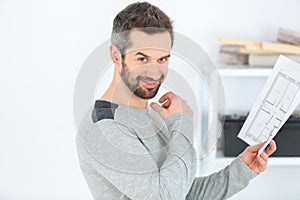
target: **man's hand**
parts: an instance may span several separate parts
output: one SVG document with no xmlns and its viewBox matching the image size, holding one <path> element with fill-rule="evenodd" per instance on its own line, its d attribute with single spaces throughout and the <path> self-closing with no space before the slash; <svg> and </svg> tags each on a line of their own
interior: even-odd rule
<svg viewBox="0 0 300 200">
<path fill-rule="evenodd" d="M 249 168 L 257 174 L 258 174 L 265 170 L 267 166 L 268 158 L 270 155 L 276 151 L 276 144 L 274 140 L 273 139 L 270 143 L 270 145 L 262 152 L 260 156 L 256 156 L 258 155 L 258 151 L 265 143 L 265 142 L 255 145 L 247 147 L 240 155 L 241 160 L 247 164 Z"/>
<path fill-rule="evenodd" d="M 161 107 L 158 103 L 151 103 L 151 107 L 157 112 L 159 113 L 164 120 L 166 120 L 172 115 L 177 113 L 184 112 L 188 114 L 192 117 L 193 117 L 193 112 L 185 100 L 183 100 L 178 96 L 172 92 L 169 92 L 165 94 L 159 99 L 159 103 L 163 103 Z"/>
</svg>

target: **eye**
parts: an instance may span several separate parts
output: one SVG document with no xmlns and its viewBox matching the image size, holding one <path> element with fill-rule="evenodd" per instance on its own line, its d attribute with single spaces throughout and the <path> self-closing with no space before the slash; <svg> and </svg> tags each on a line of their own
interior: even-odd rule
<svg viewBox="0 0 300 200">
<path fill-rule="evenodd" d="M 159 61 L 161 63 L 163 63 L 169 60 L 168 59 L 167 57 L 162 57 L 164 58 L 160 58 Z"/>
<path fill-rule="evenodd" d="M 136 59 L 138 60 L 138 61 L 142 63 L 145 63 L 149 60 L 145 57 L 141 57 Z"/>
</svg>

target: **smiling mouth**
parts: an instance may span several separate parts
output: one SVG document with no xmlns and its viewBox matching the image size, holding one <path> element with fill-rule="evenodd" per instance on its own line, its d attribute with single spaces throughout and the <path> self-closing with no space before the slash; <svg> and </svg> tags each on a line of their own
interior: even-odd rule
<svg viewBox="0 0 300 200">
<path fill-rule="evenodd" d="M 153 89 L 158 87 L 162 82 L 164 78 L 163 74 L 159 79 L 155 80 L 153 78 L 149 77 L 138 76 L 137 79 L 142 85 L 148 89 Z"/>
<path fill-rule="evenodd" d="M 159 81 L 155 81 L 141 80 L 143 86 L 149 89 L 153 89 L 157 87 L 159 85 Z"/>
</svg>

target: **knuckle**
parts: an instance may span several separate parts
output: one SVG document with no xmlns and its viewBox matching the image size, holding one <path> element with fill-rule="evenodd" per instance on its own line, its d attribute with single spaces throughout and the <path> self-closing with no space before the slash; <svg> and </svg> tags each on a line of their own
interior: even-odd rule
<svg viewBox="0 0 300 200">
<path fill-rule="evenodd" d="M 172 97 L 176 96 L 175 93 L 174 93 L 171 91 L 167 93 L 168 95 Z"/>
</svg>

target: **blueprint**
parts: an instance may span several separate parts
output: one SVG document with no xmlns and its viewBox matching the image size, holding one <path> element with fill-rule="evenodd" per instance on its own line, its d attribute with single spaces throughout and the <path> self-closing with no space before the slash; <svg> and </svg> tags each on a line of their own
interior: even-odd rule
<svg viewBox="0 0 300 200">
<path fill-rule="evenodd" d="M 266 141 L 266 143 L 259 153 L 263 150 L 284 124 L 300 102 L 300 65 L 284 56 L 280 56 L 277 61 L 273 69 L 271 74 L 249 114 L 243 126 L 238 135 L 238 137 L 250 145 L 254 145 Z"/>
</svg>

